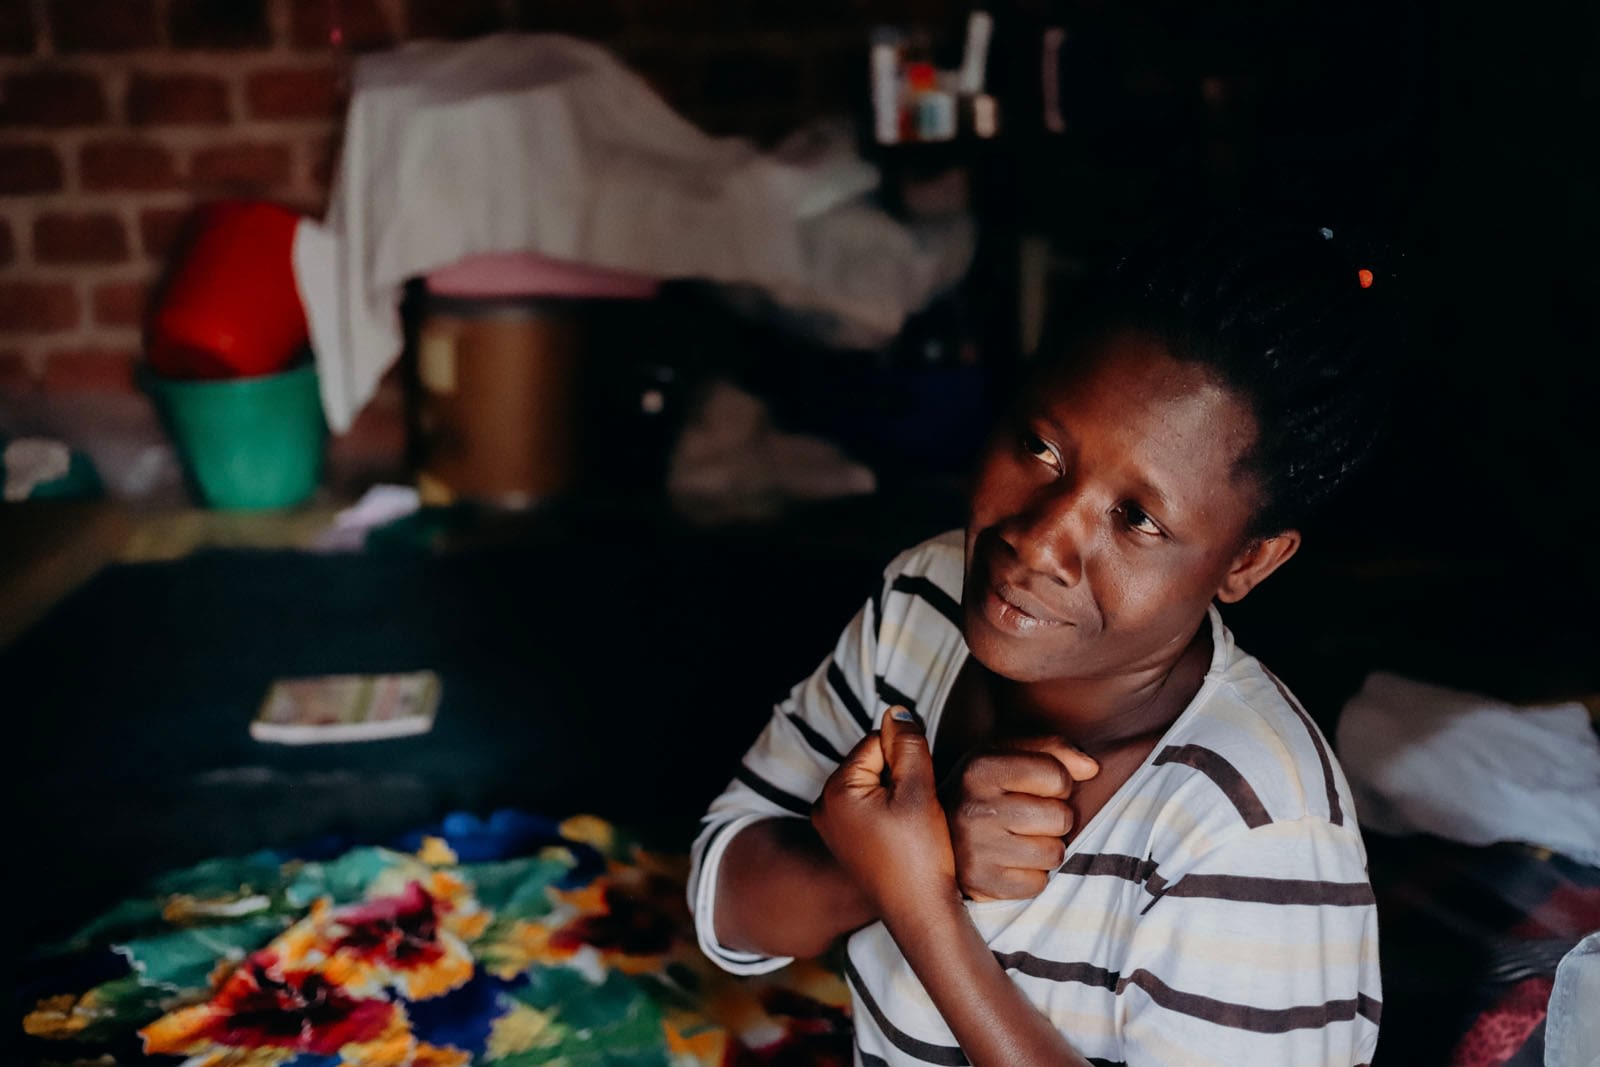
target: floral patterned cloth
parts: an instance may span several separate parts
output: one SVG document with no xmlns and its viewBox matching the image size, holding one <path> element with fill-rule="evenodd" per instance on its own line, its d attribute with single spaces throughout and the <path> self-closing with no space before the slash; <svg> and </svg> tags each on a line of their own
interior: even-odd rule
<svg viewBox="0 0 1600 1067">
<path fill-rule="evenodd" d="M 357 848 L 320 860 L 269 854 L 206 863 L 160 878 L 149 898 L 125 901 L 48 955 L 58 960 L 111 948 L 124 963 L 123 974 L 82 989 L 50 989 L 23 1019 L 38 1058 L 109 1057 L 114 1063 L 143 1057 L 190 1067 L 422 1067 L 574 1065 L 846 1064 L 852 1059 L 847 990 L 836 973 L 818 964 L 798 964 L 758 979 L 733 979 L 699 955 L 684 902 L 685 858 L 649 852 L 598 818 L 578 817 L 561 823 L 505 811 L 485 821 L 458 815 L 399 849 Z"/>
</svg>

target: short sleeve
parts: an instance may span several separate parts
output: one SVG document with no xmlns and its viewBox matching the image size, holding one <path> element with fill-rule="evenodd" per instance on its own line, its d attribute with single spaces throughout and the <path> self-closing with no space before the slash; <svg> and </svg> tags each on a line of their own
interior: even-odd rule
<svg viewBox="0 0 1600 1067">
<path fill-rule="evenodd" d="M 849 751 L 874 727 L 871 706 L 876 637 L 876 606 L 868 600 L 845 628 L 832 653 L 776 707 L 765 729 L 741 761 L 733 781 L 711 805 L 693 849 L 688 894 L 701 950 L 721 967 L 735 973 L 752 974 L 775 970 L 790 960 L 735 951 L 720 945 L 715 938 L 715 897 L 721 860 L 732 838 L 752 823 L 774 817 L 809 818 L 810 808 L 831 774 Z"/>
<path fill-rule="evenodd" d="M 1155 895 L 1135 927 L 1126 962 L 1117 978 L 1119 1023 L 1127 1062 L 1230 1066 L 1265 1062 L 1286 1067 L 1345 1067 L 1369 1063 L 1376 1045 L 1381 1004 L 1375 903 L 1366 872 L 1364 850 L 1356 830 L 1309 817 L 1266 824 L 1237 834 L 1197 857 L 1171 882 L 1158 870 L 1147 887 Z"/>
</svg>

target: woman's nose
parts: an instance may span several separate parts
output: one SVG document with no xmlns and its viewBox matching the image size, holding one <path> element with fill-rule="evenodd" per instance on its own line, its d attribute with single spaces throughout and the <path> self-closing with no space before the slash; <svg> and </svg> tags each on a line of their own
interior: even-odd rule
<svg viewBox="0 0 1600 1067">
<path fill-rule="evenodd" d="M 1081 495 L 1075 492 L 1059 492 L 1038 500 L 1006 524 L 1004 537 L 1025 567 L 1058 584 L 1069 587 L 1081 580 L 1086 533 Z"/>
</svg>

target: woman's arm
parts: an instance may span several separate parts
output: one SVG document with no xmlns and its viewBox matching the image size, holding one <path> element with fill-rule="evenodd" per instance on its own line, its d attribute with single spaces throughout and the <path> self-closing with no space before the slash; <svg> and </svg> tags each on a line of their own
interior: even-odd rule
<svg viewBox="0 0 1600 1067">
<path fill-rule="evenodd" d="M 722 858 L 716 892 L 715 935 L 718 942 L 731 949 L 773 956 L 811 957 L 819 955 L 838 937 L 875 920 L 878 916 L 858 886 L 835 860 L 809 821 L 791 818 L 772 818 L 751 824 L 738 833 Z"/>
<path fill-rule="evenodd" d="M 943 901 L 885 915 L 886 926 L 973 1067 L 1041 1065 L 1088 1067 L 1090 1062 L 1076 1052 L 1048 1018 L 1030 1002 L 1000 966 L 966 914 L 958 895 L 947 896 Z"/>
<path fill-rule="evenodd" d="M 882 732 L 862 740 L 828 781 L 812 819 L 838 863 L 883 921 L 973 1067 L 1009 1067 L 1037 1064 L 1087 1066 L 1087 1062 L 1005 974 L 967 916 L 957 884 L 954 857 L 944 813 L 936 796 L 933 767 L 926 737 L 914 719 L 898 708 L 884 717 Z"/>
<path fill-rule="evenodd" d="M 862 694 L 871 694 L 876 633 L 874 601 L 867 601 L 841 634 L 832 653 L 778 705 L 763 732 L 742 759 L 731 783 L 711 805 L 693 850 L 688 896 L 700 947 L 717 966 L 738 974 L 760 974 L 781 967 L 792 957 L 821 954 L 837 936 L 876 918 L 817 838 L 808 818 L 812 803 L 840 761 L 870 726 Z"/>
</svg>

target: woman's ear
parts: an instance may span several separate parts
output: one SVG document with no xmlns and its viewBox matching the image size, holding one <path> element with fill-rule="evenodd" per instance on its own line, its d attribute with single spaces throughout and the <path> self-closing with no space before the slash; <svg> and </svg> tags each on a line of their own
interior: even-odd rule
<svg viewBox="0 0 1600 1067">
<path fill-rule="evenodd" d="M 1296 530 L 1288 530 L 1267 538 L 1254 538 L 1248 541 L 1232 563 L 1216 593 L 1217 599 L 1226 604 L 1239 601 L 1296 553 L 1301 543 L 1301 533 Z"/>
</svg>

